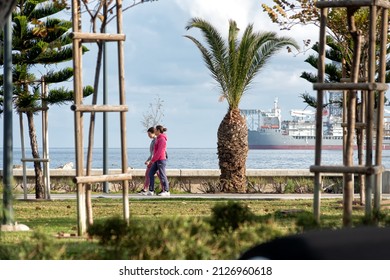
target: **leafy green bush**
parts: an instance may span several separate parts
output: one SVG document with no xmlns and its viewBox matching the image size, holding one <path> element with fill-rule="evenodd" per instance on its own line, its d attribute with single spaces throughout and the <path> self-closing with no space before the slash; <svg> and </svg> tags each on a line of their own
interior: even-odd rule
<svg viewBox="0 0 390 280">
<path fill-rule="evenodd" d="M 255 220 L 255 216 L 248 207 L 241 204 L 242 203 L 231 201 L 226 202 L 228 203 L 224 203 L 216 204 L 212 209 L 212 215 L 209 222 L 212 227 L 213 232 L 217 234 L 223 231 L 233 231 L 240 227 L 244 222 L 251 222 Z"/>
<path fill-rule="evenodd" d="M 285 188 L 284 193 L 294 193 L 295 191 L 295 184 L 293 180 L 291 179 L 287 179 L 286 187 Z"/>
<path fill-rule="evenodd" d="M 111 244 L 118 245 L 126 235 L 128 231 L 128 226 L 126 221 L 119 217 L 114 217 L 109 219 L 96 221 L 95 223 L 88 228 L 87 232 L 90 237 L 97 237 L 103 245 L 109 245 Z"/>
<path fill-rule="evenodd" d="M 104 259 L 165 260 L 173 260 L 177 259 L 184 260 L 237 259 L 246 250 L 255 245 L 269 240 L 282 234 L 273 223 L 259 223 L 255 225 L 247 223 L 243 224 L 234 231 L 222 231 L 218 234 L 214 234 L 210 224 L 201 218 L 175 217 L 169 218 L 150 220 L 132 220 L 127 228 L 127 234 L 119 239 L 112 239 L 103 245 L 103 241 L 98 243 L 102 246 L 96 251 L 94 256 L 90 251 L 82 258 L 89 259 Z M 121 224 L 120 220 L 110 220 L 105 221 L 110 224 L 117 223 Z M 116 240 L 120 240 L 117 244 Z"/>
<path fill-rule="evenodd" d="M 24 240 L 20 243 L 16 250 L 13 251 L 11 257 L 12 259 L 27 260 L 61 260 L 65 259 L 65 255 L 66 249 L 64 245 L 56 242 L 54 238 L 49 235 L 45 233 L 43 229 L 39 229 L 33 232 L 31 237 Z"/>
<path fill-rule="evenodd" d="M 307 211 L 303 211 L 305 212 L 302 212 L 297 215 L 296 224 L 299 227 L 304 231 L 316 229 L 320 228 L 320 224 L 316 221 L 314 216 L 313 213 Z"/>
<path fill-rule="evenodd" d="M 210 231 L 208 225 L 198 218 L 194 219 L 175 217 L 174 218 L 153 220 L 148 222 L 137 220 L 132 220 L 129 226 L 125 227 L 122 221 L 110 218 L 101 224 L 96 224 L 87 231 L 99 239 L 99 243 L 104 246 L 99 252 L 99 256 L 96 256 L 97 259 L 141 259 L 145 260 L 170 259 L 208 259 L 211 255 L 210 245 L 211 235 L 204 234 Z M 95 229 L 98 227 L 102 229 Z"/>
</svg>

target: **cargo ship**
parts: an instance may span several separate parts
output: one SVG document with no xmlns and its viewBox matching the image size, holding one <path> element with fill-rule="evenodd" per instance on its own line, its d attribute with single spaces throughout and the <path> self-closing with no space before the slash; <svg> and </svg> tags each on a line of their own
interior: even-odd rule
<svg viewBox="0 0 390 280">
<path fill-rule="evenodd" d="M 302 110 L 290 110 L 291 120 L 282 120 L 281 111 L 278 104 L 278 99 L 276 98 L 272 109 L 265 111 L 257 109 L 247 109 L 241 110 L 241 113 L 246 119 L 248 127 L 248 141 L 249 149 L 275 149 L 308 150 L 315 149 L 316 135 L 315 126 L 315 110 L 308 109 Z M 343 148 L 342 141 L 343 137 L 342 120 L 342 114 L 341 109 L 336 105 L 332 105 L 323 111 L 323 129 L 322 150 L 340 150 Z M 390 122 L 386 122 L 387 118 L 384 123 L 385 129 L 383 147 L 384 150 L 390 150 L 390 132 Z"/>
</svg>

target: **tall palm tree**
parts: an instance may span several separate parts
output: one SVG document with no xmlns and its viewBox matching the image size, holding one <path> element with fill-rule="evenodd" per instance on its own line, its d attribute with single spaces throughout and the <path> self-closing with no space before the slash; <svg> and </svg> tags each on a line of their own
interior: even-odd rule
<svg viewBox="0 0 390 280">
<path fill-rule="evenodd" d="M 292 38 L 286 37 L 278 37 L 276 33 L 272 32 L 254 32 L 252 23 L 246 27 L 240 41 L 238 38 L 239 28 L 234 20 L 229 20 L 229 29 L 227 41 L 224 40 L 219 32 L 208 22 L 199 18 L 193 18 L 189 22 L 185 29 L 197 28 L 201 31 L 207 45 L 205 46 L 199 41 L 193 37 L 188 35 L 184 37 L 188 37 L 199 49 L 202 55 L 204 61 L 212 76 L 219 86 L 221 91 L 221 99 L 226 99 L 228 104 L 228 110 L 218 129 L 218 148 L 219 166 L 221 171 L 220 180 L 221 190 L 225 192 L 246 192 L 246 164 L 248 149 L 248 131 L 246 121 L 240 113 L 239 106 L 242 97 L 255 77 L 263 67 L 276 52 L 287 46 L 292 46 L 298 49 L 298 45 Z"/>
</svg>

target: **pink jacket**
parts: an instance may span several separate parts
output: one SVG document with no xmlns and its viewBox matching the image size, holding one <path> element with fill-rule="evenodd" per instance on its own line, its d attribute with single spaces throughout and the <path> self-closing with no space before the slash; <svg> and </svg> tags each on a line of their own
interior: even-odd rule
<svg viewBox="0 0 390 280">
<path fill-rule="evenodd" d="M 151 160 L 151 162 L 155 162 L 158 160 L 165 160 L 166 158 L 167 137 L 165 134 L 161 133 L 162 134 L 158 135 L 154 145 L 154 151 L 153 156 Z"/>
</svg>

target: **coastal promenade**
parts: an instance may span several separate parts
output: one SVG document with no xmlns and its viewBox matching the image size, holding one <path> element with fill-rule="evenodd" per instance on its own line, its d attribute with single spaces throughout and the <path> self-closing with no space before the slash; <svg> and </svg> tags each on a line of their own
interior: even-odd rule
<svg viewBox="0 0 390 280">
<path fill-rule="evenodd" d="M 289 181 L 298 184 L 302 184 L 311 185 L 314 174 L 307 169 L 247 169 L 247 175 L 248 179 L 258 190 L 253 192 L 247 197 L 241 196 L 242 199 L 273 199 L 279 196 L 273 193 L 284 192 L 283 190 L 275 191 L 275 188 L 280 188 L 280 185 L 287 185 Z M 210 188 L 218 182 L 220 171 L 219 169 L 167 169 L 167 174 L 172 188 L 178 188 L 197 199 L 197 194 L 203 198 L 208 198 L 205 193 L 209 193 Z M 73 179 L 76 173 L 74 169 L 64 169 L 58 168 L 56 169 L 50 169 L 50 185 L 52 190 L 56 191 L 55 187 L 60 186 L 60 189 L 72 189 L 67 186 L 74 185 Z M 133 192 L 140 189 L 143 184 L 145 173 L 145 169 L 132 169 L 130 167 L 128 171 L 132 176 L 131 184 L 133 188 Z M 343 174 L 330 174 L 322 173 L 322 178 L 327 180 L 329 185 L 337 184 L 339 189 L 335 192 L 341 192 L 340 186 Z M 382 181 L 382 194 L 390 194 L 390 171 L 386 170 L 383 174 Z M 13 172 L 16 188 L 21 189 L 23 180 L 23 170 L 20 168 L 15 168 Z M 33 188 L 34 184 L 34 169 L 27 169 L 26 172 L 27 185 L 28 189 Z M 116 184 L 110 184 L 110 190 L 114 193 L 119 191 L 120 187 L 117 182 Z M 90 175 L 102 175 L 102 169 L 93 169 Z M 108 173 L 113 175 L 121 173 L 120 169 L 110 169 Z M 0 177 L 2 177 L 2 170 L 0 170 Z M 304 194 L 300 197 L 306 198 Z M 214 198 L 215 194 L 210 196 Z M 286 195 L 282 194 L 285 199 Z"/>
<path fill-rule="evenodd" d="M 129 199 L 137 200 L 154 199 L 209 199 L 211 200 L 220 199 L 227 200 L 225 199 L 242 200 L 294 200 L 305 199 L 309 200 L 313 199 L 313 194 L 235 194 L 218 193 L 214 194 L 173 194 L 169 197 L 151 196 L 147 196 L 136 194 L 130 194 Z M 109 194 L 104 193 L 100 194 L 93 194 L 92 197 L 94 199 L 121 199 L 122 195 L 117 193 L 113 194 L 107 193 Z M 76 193 L 67 193 L 65 194 L 51 194 L 51 200 L 61 200 L 76 199 Z M 321 199 L 342 199 L 344 195 L 340 194 L 330 194 L 325 193 L 321 194 Z M 390 199 L 390 194 L 383 194 L 382 199 L 386 200 Z M 35 200 L 35 194 L 29 194 L 27 199 Z M 14 195 L 16 199 L 23 199 L 23 194 Z M 355 198 L 358 199 L 359 195 L 355 193 Z"/>
</svg>

